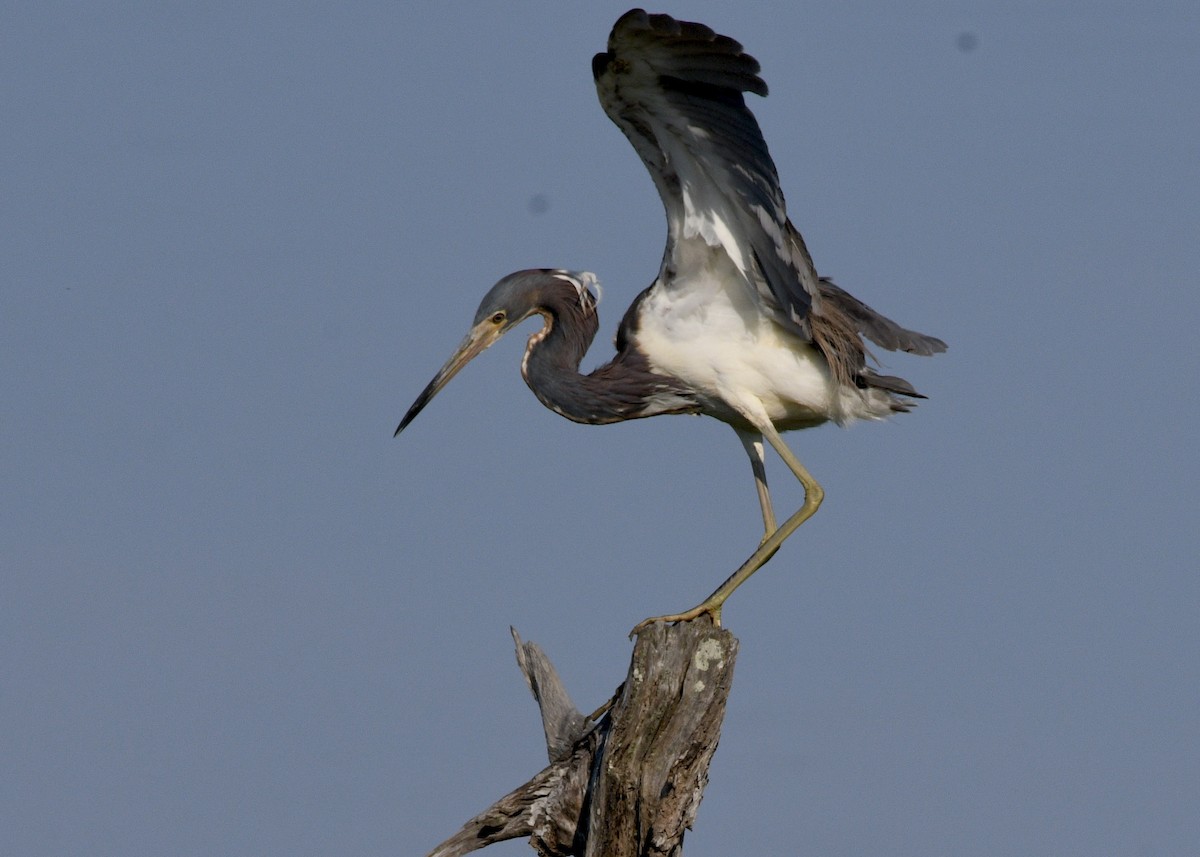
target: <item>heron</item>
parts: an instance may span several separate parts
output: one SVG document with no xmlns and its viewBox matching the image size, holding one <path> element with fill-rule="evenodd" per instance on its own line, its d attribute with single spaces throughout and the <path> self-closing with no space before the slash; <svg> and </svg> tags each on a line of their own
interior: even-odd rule
<svg viewBox="0 0 1200 857">
<path fill-rule="evenodd" d="M 825 491 L 781 438 L 781 433 L 832 422 L 841 426 L 909 411 L 921 396 L 907 380 L 878 372 L 866 341 L 886 350 L 927 356 L 947 349 L 943 340 L 905 329 L 818 273 L 803 239 L 788 217 L 777 170 L 744 94 L 768 95 L 758 62 L 737 41 L 700 24 L 634 9 L 617 19 L 604 52 L 594 55 L 592 70 L 601 106 L 632 144 L 657 187 L 667 218 L 667 240 L 658 275 L 627 309 L 615 335 L 615 357 L 587 374 L 579 367 L 598 330 L 597 281 L 592 273 L 562 268 L 527 269 L 504 276 L 487 292 L 462 343 L 412 404 L 395 431 L 398 436 L 465 365 L 515 327 L 537 315 L 542 324 L 529 336 L 521 363 L 521 376 L 545 407 L 575 422 L 598 425 L 668 414 L 703 414 L 732 426 L 749 458 L 765 532 L 754 551 L 712 594 L 691 609 L 643 620 L 632 635 L 654 622 L 682 622 L 707 614 L 719 625 L 723 605 L 821 505 Z M 775 515 L 767 483 L 764 440 L 803 487 L 803 504 L 780 524 Z"/>
</svg>

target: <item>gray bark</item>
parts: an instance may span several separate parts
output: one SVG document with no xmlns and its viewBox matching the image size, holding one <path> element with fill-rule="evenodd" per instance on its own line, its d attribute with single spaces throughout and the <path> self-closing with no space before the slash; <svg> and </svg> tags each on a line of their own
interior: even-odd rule
<svg viewBox="0 0 1200 857">
<path fill-rule="evenodd" d="M 513 630 L 519 665 L 540 708 L 550 764 L 522 786 L 504 796 L 430 853 L 429 857 L 457 857 L 502 840 L 526 837 L 540 857 L 675 857 L 681 853 L 684 832 L 692 826 L 707 780 L 708 768 L 717 745 L 737 651 L 737 639 L 705 618 L 675 625 L 655 624 L 639 635 L 625 682 L 619 687 L 608 711 L 593 724 L 574 707 L 550 661 L 535 643 L 523 643 Z"/>
</svg>

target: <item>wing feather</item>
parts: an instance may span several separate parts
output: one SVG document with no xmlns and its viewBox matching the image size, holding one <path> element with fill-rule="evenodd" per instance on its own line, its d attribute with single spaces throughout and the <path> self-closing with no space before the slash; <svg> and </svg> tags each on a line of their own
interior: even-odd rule
<svg viewBox="0 0 1200 857">
<path fill-rule="evenodd" d="M 660 283 L 688 273 L 674 267 L 685 263 L 671 253 L 681 242 L 701 238 L 710 246 L 721 246 L 740 269 L 764 306 L 799 334 L 811 340 L 809 315 L 820 296 L 819 279 L 798 233 L 788 221 L 778 175 L 757 122 L 745 103 L 744 93 L 768 94 L 757 61 L 736 41 L 701 25 L 634 9 L 615 22 L 606 51 L 593 58 L 593 71 L 602 108 L 632 143 L 653 178 L 666 209 L 669 235 Z"/>
</svg>

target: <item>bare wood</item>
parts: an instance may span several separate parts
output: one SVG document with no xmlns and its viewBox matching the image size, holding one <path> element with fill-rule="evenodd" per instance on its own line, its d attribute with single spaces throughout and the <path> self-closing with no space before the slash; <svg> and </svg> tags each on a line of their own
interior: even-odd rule
<svg viewBox="0 0 1200 857">
<path fill-rule="evenodd" d="M 553 666 L 535 643 L 523 643 L 514 630 L 518 663 L 540 707 L 551 765 L 467 823 L 459 833 L 431 852 L 430 857 L 457 857 L 502 840 L 526 837 L 541 857 L 645 857 L 681 854 L 683 836 L 694 820 L 718 738 L 731 683 L 738 642 L 728 631 L 715 628 L 706 616 L 688 623 L 652 625 L 639 635 L 627 677 L 600 723 L 591 725 L 571 702 Z"/>
<path fill-rule="evenodd" d="M 535 699 L 541 712 L 549 759 L 552 763 L 568 755 L 576 741 L 584 734 L 588 720 L 573 704 L 550 660 L 536 643 L 522 641 L 515 628 L 509 628 L 514 640 L 518 664 Z"/>
<path fill-rule="evenodd" d="M 708 767 L 716 749 L 732 678 L 738 643 L 729 631 L 715 628 L 707 617 L 678 625 L 655 624 L 639 635 L 626 682 L 612 712 L 612 728 L 602 752 L 601 770 L 590 813 L 586 857 L 643 857 L 680 854 L 685 830 L 692 826 L 707 780 Z"/>
</svg>

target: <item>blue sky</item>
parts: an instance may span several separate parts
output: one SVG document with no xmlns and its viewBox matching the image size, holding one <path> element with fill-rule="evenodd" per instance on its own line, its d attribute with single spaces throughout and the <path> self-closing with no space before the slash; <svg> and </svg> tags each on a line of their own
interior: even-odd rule
<svg viewBox="0 0 1200 857">
<path fill-rule="evenodd" d="M 463 335 L 481 295 L 506 272 L 535 265 L 595 270 L 604 285 L 601 335 L 584 365 L 602 363 L 623 308 L 656 274 L 666 225 L 644 167 L 596 103 L 589 66 L 624 4 L 519 4 L 188 5 L 47 3 L 16 6 L 0 31 L 4 205 L 0 205 L 0 765 L 0 825 L 12 854 L 422 854 L 544 763 L 540 724 L 512 657 L 508 625 L 547 648 L 581 709 L 599 705 L 625 673 L 634 622 L 697 602 L 753 549 L 762 529 L 748 466 L 731 430 L 712 420 L 676 416 L 601 428 L 573 425 L 538 405 L 517 374 L 524 336 L 518 331 L 466 369 L 397 441 L 390 436 L 400 416 Z M 885 356 L 930 399 L 888 424 L 792 433 L 786 440 L 828 491 L 825 506 L 725 608 L 741 648 L 725 729 L 688 854 L 1193 854 L 1200 850 L 1200 602 L 1195 387 L 1200 170 L 1200 14 L 1193 4 L 690 3 L 660 9 L 735 36 L 761 61 L 772 95 L 752 102 L 819 270 L 889 316 L 951 344 L 937 359 Z M 798 505 L 800 492 L 775 458 L 768 465 L 779 511 Z"/>
</svg>

